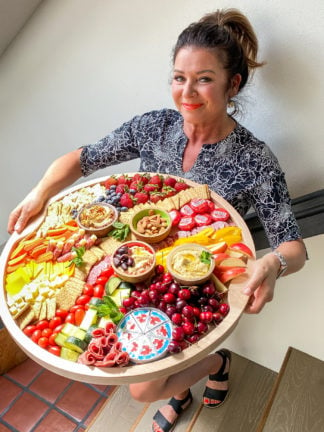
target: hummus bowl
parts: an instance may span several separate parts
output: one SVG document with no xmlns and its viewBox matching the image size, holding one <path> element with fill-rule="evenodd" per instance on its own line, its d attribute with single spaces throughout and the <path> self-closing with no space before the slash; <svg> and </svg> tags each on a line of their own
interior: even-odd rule
<svg viewBox="0 0 324 432">
<path fill-rule="evenodd" d="M 210 279 L 215 266 L 215 261 L 209 249 L 206 248 L 198 244 L 192 243 L 187 243 L 174 248 L 168 255 L 166 262 L 168 272 L 170 273 L 177 282 L 186 285 L 198 285 Z"/>
<path fill-rule="evenodd" d="M 123 280 L 127 282 L 134 283 L 142 282 L 148 279 L 154 273 L 156 260 L 155 256 L 155 252 L 152 246 L 144 242 L 138 241 L 129 241 L 124 243 L 115 250 L 112 256 L 112 266 L 115 273 L 118 276 Z"/>
<path fill-rule="evenodd" d="M 117 209 L 113 206 L 109 204 L 99 202 L 101 203 L 94 203 L 86 205 L 80 210 L 77 216 L 76 220 L 80 228 L 84 229 L 88 234 L 94 234 L 98 237 L 105 237 L 108 233 L 113 227 L 113 223 L 118 219 L 118 213 Z"/>
</svg>

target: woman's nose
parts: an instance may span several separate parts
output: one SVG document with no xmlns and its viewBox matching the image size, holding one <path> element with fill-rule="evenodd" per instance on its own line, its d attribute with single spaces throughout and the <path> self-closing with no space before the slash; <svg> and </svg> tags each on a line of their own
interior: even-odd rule
<svg viewBox="0 0 324 432">
<path fill-rule="evenodd" d="M 189 97 L 195 96 L 197 93 L 196 87 L 194 83 L 189 81 L 187 81 L 184 86 L 183 91 L 184 96 Z"/>
</svg>

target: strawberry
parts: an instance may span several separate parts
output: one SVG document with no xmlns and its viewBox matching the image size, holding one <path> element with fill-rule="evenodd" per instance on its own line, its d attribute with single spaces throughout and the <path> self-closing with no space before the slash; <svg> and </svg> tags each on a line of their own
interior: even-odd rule
<svg viewBox="0 0 324 432">
<path fill-rule="evenodd" d="M 130 208 L 134 207 L 135 201 L 132 196 L 128 193 L 125 193 L 121 196 L 120 201 L 120 206 Z"/>
<path fill-rule="evenodd" d="M 116 193 L 122 193 L 122 194 L 126 192 L 128 192 L 129 188 L 127 185 L 128 184 L 123 183 L 125 184 L 118 184 L 116 188 Z"/>
<path fill-rule="evenodd" d="M 104 183 L 105 188 L 108 189 L 113 185 L 117 185 L 118 183 L 118 181 L 116 177 L 114 176 L 110 176 Z"/>
<path fill-rule="evenodd" d="M 130 185 L 132 179 L 126 174 L 122 174 L 124 175 L 120 175 L 117 180 L 118 180 L 118 184 L 125 184 L 129 186 L 129 183 Z"/>
<path fill-rule="evenodd" d="M 174 188 L 175 182 L 176 184 L 176 179 L 172 177 L 166 177 L 163 182 L 165 186 L 168 186 Z"/>
<path fill-rule="evenodd" d="M 142 203 L 146 203 L 148 201 L 149 197 L 148 193 L 142 192 L 140 191 L 135 193 L 134 197 L 136 200 L 136 202 L 137 204 Z"/>
<path fill-rule="evenodd" d="M 144 186 L 144 190 L 148 192 L 153 192 L 158 190 L 159 188 L 157 184 L 153 184 L 149 183 L 145 185 Z"/>
<path fill-rule="evenodd" d="M 150 180 L 150 184 L 154 184 L 158 185 L 159 189 L 162 187 L 163 181 L 163 177 L 161 175 L 157 174 L 156 174 L 152 176 Z"/>
<path fill-rule="evenodd" d="M 174 188 L 177 191 L 175 192 L 179 192 L 188 188 L 189 188 L 189 185 L 183 181 L 181 180 L 180 180 L 175 183 Z"/>
<path fill-rule="evenodd" d="M 152 192 L 151 194 L 150 192 L 149 200 L 153 203 L 155 203 L 165 198 L 165 195 L 163 193 L 159 192 Z"/>
<path fill-rule="evenodd" d="M 129 187 L 130 189 L 134 189 L 134 190 L 138 191 L 142 190 L 144 185 L 141 180 L 134 180 L 130 183 Z"/>
<path fill-rule="evenodd" d="M 147 184 L 149 182 L 150 176 L 148 173 L 140 174 L 142 173 L 136 173 L 133 177 L 133 181 L 138 181 L 142 182 L 143 185 Z"/>
<path fill-rule="evenodd" d="M 176 194 L 176 190 L 172 187 L 168 186 L 163 186 L 161 192 L 165 194 L 165 197 L 170 197 Z"/>
</svg>

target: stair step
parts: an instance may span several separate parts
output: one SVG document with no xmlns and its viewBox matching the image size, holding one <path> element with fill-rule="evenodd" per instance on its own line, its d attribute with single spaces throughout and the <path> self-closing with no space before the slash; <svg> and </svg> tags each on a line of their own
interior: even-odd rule
<svg viewBox="0 0 324 432">
<path fill-rule="evenodd" d="M 225 404 L 215 410 L 202 407 L 201 400 L 206 382 L 206 378 L 195 384 L 192 389 L 194 399 L 192 404 L 180 417 L 176 427 L 177 432 L 193 432 L 218 431 L 235 432 L 242 431 L 255 432 L 266 403 L 269 398 L 272 387 L 276 377 L 276 373 L 245 358 L 233 353 L 230 375 L 230 390 Z M 150 431 L 153 416 L 157 409 L 167 401 L 160 401 L 150 404 L 145 404 L 133 401 L 126 386 L 119 386 L 110 397 L 87 430 L 87 432 L 101 432 L 105 430 L 117 430 L 121 432 L 137 432 Z"/>
<path fill-rule="evenodd" d="M 323 407 L 324 395 L 324 362 L 305 353 L 294 348 L 289 347 L 277 379 L 259 427 L 257 432 L 295 431 L 293 432 L 315 432 L 324 431 L 324 411 Z"/>
</svg>

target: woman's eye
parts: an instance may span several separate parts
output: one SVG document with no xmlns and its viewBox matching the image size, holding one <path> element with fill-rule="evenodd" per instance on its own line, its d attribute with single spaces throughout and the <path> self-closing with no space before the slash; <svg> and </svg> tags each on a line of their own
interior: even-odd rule
<svg viewBox="0 0 324 432">
<path fill-rule="evenodd" d="M 185 80 L 183 76 L 177 75 L 173 77 L 174 81 L 178 82 L 179 83 L 185 82 L 183 81 Z"/>
<path fill-rule="evenodd" d="M 204 76 L 199 78 L 199 82 L 206 83 L 206 82 L 210 82 L 212 81 L 210 77 Z"/>
</svg>

